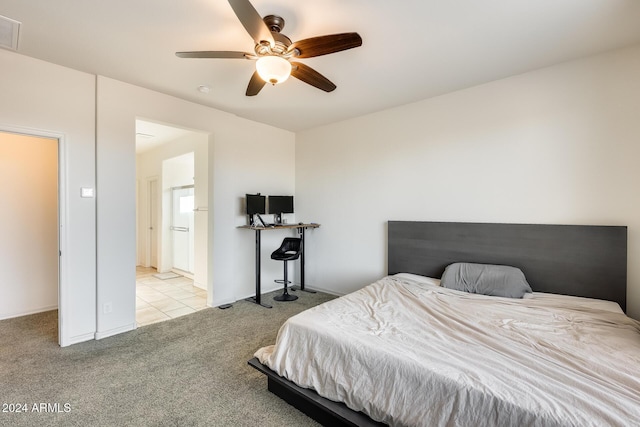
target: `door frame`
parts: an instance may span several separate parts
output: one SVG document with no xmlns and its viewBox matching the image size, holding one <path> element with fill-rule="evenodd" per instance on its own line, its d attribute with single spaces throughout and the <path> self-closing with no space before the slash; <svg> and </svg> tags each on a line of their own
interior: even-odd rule
<svg viewBox="0 0 640 427">
<path fill-rule="evenodd" d="M 58 226 L 58 246 L 59 250 L 58 265 L 58 344 L 63 347 L 72 344 L 69 333 L 69 328 L 66 321 L 69 316 L 68 309 L 68 271 L 66 263 L 67 259 L 67 229 L 66 225 L 68 221 L 67 212 L 68 201 L 67 196 L 67 174 L 66 141 L 64 133 L 36 129 L 19 127 L 0 124 L 0 132 L 43 138 L 52 139 L 57 141 L 58 183 L 57 182 L 58 194 L 58 216 L 57 220 Z"/>
<path fill-rule="evenodd" d="M 152 214 L 155 215 L 156 221 L 156 229 L 154 230 L 156 234 L 156 264 L 155 268 L 158 268 L 160 259 L 159 243 L 161 236 L 160 231 L 161 227 L 158 223 L 161 216 L 162 194 L 159 190 L 160 186 L 160 178 L 157 176 L 146 177 L 146 209 L 147 207 L 146 217 L 144 223 L 147 230 L 146 236 L 145 261 L 145 266 L 148 267 L 152 266 L 152 256 L 152 241 L 151 237 L 152 231 L 150 227 L 152 226 L 151 219 Z M 156 201 L 155 212 L 153 212 L 152 195 L 152 185 L 155 181 L 155 193 Z"/>
</svg>

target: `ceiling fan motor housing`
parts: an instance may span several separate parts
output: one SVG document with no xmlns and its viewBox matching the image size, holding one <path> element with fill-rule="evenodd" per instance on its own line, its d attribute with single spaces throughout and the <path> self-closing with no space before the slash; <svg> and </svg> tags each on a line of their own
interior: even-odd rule
<svg viewBox="0 0 640 427">
<path fill-rule="evenodd" d="M 284 19 L 275 15 L 268 15 L 262 19 L 270 30 L 276 45 L 272 47 L 270 43 L 266 41 L 262 41 L 255 46 L 255 53 L 259 56 L 272 56 L 274 55 L 289 58 L 296 52 L 288 52 L 288 49 L 292 42 L 289 38 L 280 32 L 284 26 Z"/>
<path fill-rule="evenodd" d="M 268 15 L 263 18 L 264 22 L 272 33 L 280 33 L 282 29 L 283 29 L 285 25 L 285 21 L 282 17 L 275 15 Z"/>
</svg>

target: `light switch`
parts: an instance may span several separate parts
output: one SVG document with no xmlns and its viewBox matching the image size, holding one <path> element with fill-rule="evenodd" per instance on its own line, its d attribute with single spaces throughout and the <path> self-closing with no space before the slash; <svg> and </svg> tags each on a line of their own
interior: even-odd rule
<svg viewBox="0 0 640 427">
<path fill-rule="evenodd" d="M 82 187 L 81 190 L 81 197 L 84 198 L 93 198 L 95 193 L 94 190 L 94 188 L 90 188 Z"/>
</svg>

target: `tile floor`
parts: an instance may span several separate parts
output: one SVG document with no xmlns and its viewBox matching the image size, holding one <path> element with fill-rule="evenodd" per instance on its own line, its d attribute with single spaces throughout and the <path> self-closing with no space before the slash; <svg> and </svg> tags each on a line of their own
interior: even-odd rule
<svg viewBox="0 0 640 427">
<path fill-rule="evenodd" d="M 142 326 L 163 321 L 193 313 L 206 307 L 206 291 L 194 286 L 192 280 L 183 276 L 176 278 L 164 280 L 153 277 L 157 272 L 155 268 L 136 267 L 136 319 L 138 326 Z"/>
</svg>

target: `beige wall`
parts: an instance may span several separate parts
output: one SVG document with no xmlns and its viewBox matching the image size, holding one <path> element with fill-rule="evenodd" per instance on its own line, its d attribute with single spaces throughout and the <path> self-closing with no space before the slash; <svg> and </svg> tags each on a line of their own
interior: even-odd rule
<svg viewBox="0 0 640 427">
<path fill-rule="evenodd" d="M 311 130 L 297 134 L 296 181 L 299 215 L 322 224 L 322 228 L 308 241 L 308 280 L 311 285 L 340 293 L 356 290 L 386 273 L 386 220 L 405 220 L 622 225 L 628 225 L 628 314 L 640 319 L 640 198 L 636 197 L 640 178 L 640 46 L 585 59 L 562 64 L 416 103 Z"/>
<path fill-rule="evenodd" d="M 0 183 L 0 195 L 3 207 L 0 212 L 0 269 L 2 273 L 0 307 L 0 319 L 55 309 L 58 305 L 58 140 L 0 132 Z"/>
</svg>

